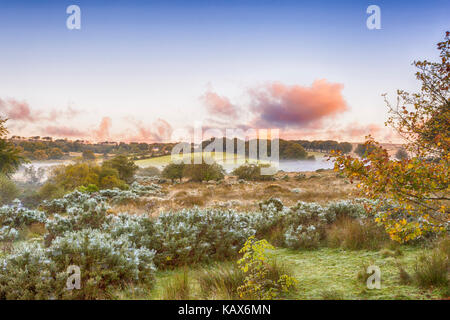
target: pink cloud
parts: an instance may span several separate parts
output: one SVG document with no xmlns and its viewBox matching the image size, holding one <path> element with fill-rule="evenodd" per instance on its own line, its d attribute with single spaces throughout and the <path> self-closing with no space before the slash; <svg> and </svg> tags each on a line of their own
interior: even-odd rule
<svg viewBox="0 0 450 320">
<path fill-rule="evenodd" d="M 9 99 L 5 101 L 5 100 L 0 99 L 0 112 L 4 113 L 8 119 L 12 120 L 34 122 L 35 120 L 35 116 L 33 116 L 29 106 L 26 102 L 21 102 L 14 99 Z"/>
<path fill-rule="evenodd" d="M 43 132 L 47 135 L 59 137 L 63 137 L 80 138 L 85 137 L 86 133 L 82 131 L 77 129 L 65 126 L 48 126 L 44 128 L 43 127 Z"/>
<path fill-rule="evenodd" d="M 206 107 L 208 112 L 212 115 L 224 116 L 233 118 L 237 118 L 237 108 L 230 101 L 227 97 L 220 96 L 212 91 L 208 91 L 200 98 Z"/>
<path fill-rule="evenodd" d="M 44 112 L 44 111 L 31 108 L 27 102 L 23 101 L 19 101 L 15 99 L 8 99 L 4 100 L 0 98 L 0 111 L 4 116 L 13 121 L 19 121 L 25 123 L 34 123 L 38 122 L 47 121 L 54 122 L 61 119 L 71 119 L 77 116 L 81 112 L 78 110 L 76 110 L 70 107 L 64 110 L 52 110 Z"/>
<path fill-rule="evenodd" d="M 333 117 L 348 110 L 349 108 L 342 94 L 343 85 L 338 83 L 331 83 L 324 79 L 314 81 L 310 87 L 306 87 L 298 85 L 287 86 L 281 83 L 274 83 L 255 89 L 249 91 L 252 101 L 250 108 L 255 117 L 251 123 L 252 126 L 263 127 L 295 128 L 315 126 L 319 124 L 321 120 L 328 119 Z"/>
<path fill-rule="evenodd" d="M 120 141 L 131 142 L 166 142 L 170 140 L 173 130 L 172 126 L 165 120 L 159 118 L 150 125 L 146 125 L 140 121 L 135 119 L 132 117 L 126 117 L 127 121 L 133 124 L 133 128 L 128 129 L 128 130 L 120 135 Z"/>
<path fill-rule="evenodd" d="M 99 126 L 98 130 L 94 130 L 94 135 L 97 140 L 102 140 L 109 139 L 110 135 L 110 129 L 112 125 L 112 122 L 110 117 L 103 117 Z"/>
</svg>

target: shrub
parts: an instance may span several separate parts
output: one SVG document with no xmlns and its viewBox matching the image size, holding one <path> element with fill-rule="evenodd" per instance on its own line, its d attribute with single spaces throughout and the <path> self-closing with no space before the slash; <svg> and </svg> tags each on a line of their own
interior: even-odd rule
<svg viewBox="0 0 450 320">
<path fill-rule="evenodd" d="M 19 196 L 19 190 L 13 181 L 12 182 L 9 178 L 2 174 L 0 174 L 0 205 L 9 204 L 13 200 Z"/>
<path fill-rule="evenodd" d="M 155 224 L 155 230 L 152 236 L 152 249 L 157 250 L 156 265 L 172 266 L 183 265 L 214 260 L 226 260 L 236 257 L 239 249 L 245 241 L 250 235 L 254 234 L 254 230 L 251 228 L 248 216 L 231 211 L 213 210 L 209 209 L 203 210 L 196 208 L 188 210 L 183 210 L 177 214 L 171 213 L 160 215 Z"/>
<path fill-rule="evenodd" d="M 403 148 L 399 148 L 401 149 L 398 149 L 395 155 L 395 157 L 399 160 L 404 160 L 409 158 L 408 152 Z"/>
<path fill-rule="evenodd" d="M 297 228 L 291 227 L 286 231 L 285 236 L 285 245 L 289 248 L 297 249 L 302 248 L 310 249 L 319 247 L 321 237 L 319 232 L 317 231 L 315 226 L 313 225 L 306 227 L 300 224 Z"/>
<path fill-rule="evenodd" d="M 144 248 L 135 249 L 126 239 L 115 239 L 108 235 L 97 230 L 87 229 L 86 230 L 68 233 L 62 237 L 56 238 L 48 249 L 43 249 L 37 244 L 25 244 L 0 262 L 0 299 L 96 299 L 108 297 L 108 292 L 113 288 L 121 288 L 128 284 L 138 284 L 149 285 L 153 282 L 155 268 L 153 262 L 154 252 Z M 68 291 L 65 286 L 68 277 L 67 270 L 70 265 L 79 266 L 81 273 L 81 289 Z"/>
<path fill-rule="evenodd" d="M 264 300 L 270 300 L 276 298 L 282 293 L 287 292 L 295 286 L 298 280 L 286 274 L 280 275 L 279 269 L 274 265 L 269 265 L 267 262 L 266 249 L 275 249 L 265 240 L 256 241 L 253 235 L 245 243 L 243 248 L 239 252 L 244 255 L 238 262 L 239 268 L 245 275 L 244 283 L 237 288 L 240 298 Z"/>
<path fill-rule="evenodd" d="M 38 190 L 37 194 L 37 198 L 41 200 L 50 200 L 63 197 L 65 193 L 64 189 L 63 187 L 51 182 L 47 182 Z"/>
<path fill-rule="evenodd" d="M 261 168 L 265 168 L 264 167 L 268 168 L 269 166 L 270 165 L 260 164 L 254 164 L 246 163 L 236 168 L 232 171 L 232 175 L 236 176 L 240 179 L 250 181 L 266 181 L 273 180 L 273 176 L 271 175 L 262 175 L 261 172 Z"/>
<path fill-rule="evenodd" d="M 277 212 L 279 212 L 283 210 L 284 206 L 281 200 L 276 198 L 271 198 L 267 200 L 260 203 L 259 202 L 259 206 L 260 210 L 265 211 L 270 210 L 274 210 Z"/>
<path fill-rule="evenodd" d="M 0 242 L 4 241 L 7 242 L 11 242 L 17 240 L 19 237 L 19 233 L 15 228 L 8 226 L 4 226 L 0 228 Z"/>
<path fill-rule="evenodd" d="M 13 227 L 14 228 L 20 228 L 24 226 L 28 226 L 34 223 L 46 223 L 46 217 L 45 213 L 37 210 L 32 210 L 25 208 L 21 205 L 20 201 L 16 200 L 12 205 L 0 207 L 0 225 Z"/>
<path fill-rule="evenodd" d="M 110 235 L 96 230 L 87 229 L 79 231 L 70 232 L 61 237 L 56 238 L 47 250 L 49 255 L 54 263 L 57 270 L 64 271 L 71 265 L 79 266 L 81 271 L 81 290 L 73 290 L 67 294 L 70 298 L 97 299 L 105 296 L 111 287 L 122 287 L 129 283 L 141 283 L 145 285 L 150 285 L 154 278 L 155 268 L 153 262 L 154 252 L 144 248 L 135 249 L 126 239 L 122 238 L 115 239 Z"/>
<path fill-rule="evenodd" d="M 86 193 L 91 193 L 98 192 L 99 190 L 97 186 L 93 184 L 91 184 L 85 187 L 86 186 L 81 186 L 77 189 L 81 192 Z"/>
<path fill-rule="evenodd" d="M 65 284 L 65 281 L 56 282 L 55 274 L 57 273 L 54 262 L 48 258 L 45 250 L 35 243 L 25 243 L 17 248 L 13 254 L 8 256 L 0 262 L 0 300 L 8 299 L 9 300 L 15 300 L 22 299 L 26 300 L 37 299 L 46 299 L 57 298 L 58 294 L 62 289 Z"/>
<path fill-rule="evenodd" d="M 341 200 L 328 204 L 327 210 L 331 216 L 332 214 L 337 218 L 341 218 L 346 217 L 356 219 L 363 218 L 367 217 L 367 212 L 362 204 L 355 201 L 349 200 Z"/>
<path fill-rule="evenodd" d="M 171 163 L 164 167 L 164 168 L 162 172 L 162 176 L 165 178 L 169 179 L 173 182 L 177 179 L 181 180 L 183 178 L 183 174 L 185 166 L 184 162 L 179 164 L 173 163 Z"/>
<path fill-rule="evenodd" d="M 224 179 L 224 169 L 218 163 L 209 164 L 203 161 L 199 164 L 188 164 L 184 166 L 183 176 L 190 178 L 190 180 L 198 182 L 205 181 L 215 180 L 216 181 Z"/>
<path fill-rule="evenodd" d="M 110 221 L 111 217 L 106 214 L 108 207 L 105 203 L 99 202 L 94 199 L 89 199 L 79 205 L 67 208 L 67 216 L 62 216 L 56 213 L 52 219 L 47 219 L 46 226 L 47 233 L 45 237 L 46 244 L 49 245 L 56 237 L 61 236 L 68 232 L 76 231 L 89 228 L 98 229 Z"/>
<path fill-rule="evenodd" d="M 110 166 L 112 164 L 104 163 L 101 167 L 93 163 L 78 163 L 65 166 L 61 166 L 54 168 L 48 182 L 45 184 L 57 189 L 61 189 L 67 192 L 72 191 L 81 186 L 87 187 L 90 185 L 94 185 L 100 188 L 125 188 L 125 181 L 120 178 L 120 173 L 118 169 Z M 50 197 L 46 197 L 48 200 Z"/>
</svg>

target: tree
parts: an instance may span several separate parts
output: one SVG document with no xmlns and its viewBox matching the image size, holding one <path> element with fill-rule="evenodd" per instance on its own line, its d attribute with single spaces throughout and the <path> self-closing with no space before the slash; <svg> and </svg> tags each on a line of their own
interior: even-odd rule
<svg viewBox="0 0 450 320">
<path fill-rule="evenodd" d="M 47 160 L 48 158 L 48 156 L 46 152 L 44 151 L 46 150 L 37 150 L 33 152 L 32 157 L 36 160 Z"/>
<path fill-rule="evenodd" d="M 61 149 L 57 148 L 52 148 L 48 153 L 48 158 L 51 159 L 61 159 L 64 155 L 64 154 Z"/>
<path fill-rule="evenodd" d="M 374 148 L 372 145 L 366 144 L 358 144 L 354 152 L 361 158 L 366 158 L 370 152 L 371 152 L 375 149 Z"/>
<path fill-rule="evenodd" d="M 348 142 L 343 142 L 338 144 L 337 150 L 341 151 L 342 153 L 346 154 L 351 152 L 353 148 L 352 144 Z"/>
<path fill-rule="evenodd" d="M 170 179 L 173 183 L 175 179 L 179 179 L 180 180 L 180 182 L 183 177 L 184 167 L 185 169 L 185 164 L 183 163 L 178 164 L 174 163 L 171 163 L 164 167 L 164 168 L 162 172 L 162 176 L 165 178 Z"/>
<path fill-rule="evenodd" d="M 440 55 L 440 62 L 418 61 L 413 64 L 420 70 L 415 75 L 422 85 L 420 91 L 412 94 L 398 89 L 396 108 L 392 106 L 384 96 L 389 109 L 390 116 L 386 124 L 392 126 L 408 143 L 404 146 L 411 154 L 411 158 L 400 161 L 391 160 L 386 150 L 370 137 L 364 145 L 371 150 L 365 159 L 357 159 L 337 153 L 333 155 L 335 159 L 335 170 L 341 170 L 352 180 L 358 180 L 361 193 L 370 198 L 387 200 L 390 204 L 388 209 L 377 212 L 376 221 L 383 224 L 392 239 L 401 242 L 412 240 L 430 233 L 446 233 L 450 216 L 448 205 L 450 198 L 449 176 L 450 172 L 450 103 L 449 99 L 450 69 L 450 32 L 446 32 L 445 39 L 437 45 Z M 372 206 L 373 211 L 379 209 L 379 206 Z"/>
<path fill-rule="evenodd" d="M 408 159 L 408 155 L 407 151 L 403 148 L 399 148 L 401 149 L 398 149 L 395 155 L 395 157 L 399 160 L 403 160 Z"/>
<path fill-rule="evenodd" d="M 283 159 L 304 159 L 306 158 L 308 154 L 307 153 L 301 145 L 294 142 L 280 140 L 280 157 Z"/>
<path fill-rule="evenodd" d="M 20 150 L 11 143 L 6 140 L 6 134 L 9 132 L 5 126 L 7 119 L 0 118 L 0 173 L 6 175 L 4 176 L 10 177 L 19 167 L 25 161 L 24 157 L 20 154 Z"/>
<path fill-rule="evenodd" d="M 133 180 L 134 176 L 134 175 L 138 169 L 138 166 L 131 160 L 125 155 L 118 155 L 111 159 L 103 162 L 103 167 L 109 167 L 117 170 L 119 174 L 119 178 L 129 183 Z"/>
<path fill-rule="evenodd" d="M 82 152 L 82 156 L 83 160 L 89 161 L 97 159 L 96 158 L 94 152 L 91 150 L 85 150 Z"/>
</svg>

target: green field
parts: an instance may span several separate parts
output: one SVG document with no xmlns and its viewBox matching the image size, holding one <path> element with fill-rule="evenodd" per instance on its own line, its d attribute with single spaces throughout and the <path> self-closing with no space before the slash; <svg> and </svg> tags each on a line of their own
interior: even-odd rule
<svg viewBox="0 0 450 320">
<path fill-rule="evenodd" d="M 201 153 L 189 153 L 182 155 L 177 155 L 175 156 L 169 155 L 142 160 L 138 160 L 134 162 L 140 167 L 146 167 L 151 166 L 162 167 L 168 164 L 174 160 L 190 159 L 193 157 L 200 159 L 203 153 L 203 158 L 212 159 L 216 162 L 222 165 L 230 165 L 242 163 L 245 163 L 246 159 L 247 158 L 233 154 L 229 154 L 222 152 L 205 152 Z M 253 159 L 247 159 L 250 162 L 257 162 L 257 160 Z M 229 159 L 223 159 L 228 158 Z"/>
<path fill-rule="evenodd" d="M 174 156 L 174 158 L 170 155 L 156 157 L 148 159 L 140 160 L 135 161 L 136 165 L 143 168 L 149 166 L 162 167 L 170 163 L 174 159 L 189 159 L 195 156 L 198 160 L 201 156 L 201 153 L 189 153 L 182 155 Z M 225 166 L 230 165 L 242 164 L 246 161 L 252 162 L 254 163 L 258 162 L 256 159 L 251 159 L 240 156 L 233 154 L 228 154 L 228 159 L 224 160 L 225 157 L 227 157 L 227 153 L 221 152 L 203 152 L 203 158 L 212 158 L 216 157 L 215 161 L 220 164 Z M 318 159 L 323 158 L 325 154 L 318 152 L 309 152 L 308 155 L 314 155 Z M 264 163 L 264 161 L 259 161 L 259 162 Z"/>
</svg>

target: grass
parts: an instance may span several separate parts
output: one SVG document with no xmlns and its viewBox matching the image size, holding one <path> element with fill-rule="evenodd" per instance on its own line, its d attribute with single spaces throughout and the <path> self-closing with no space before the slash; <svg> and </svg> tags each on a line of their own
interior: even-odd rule
<svg viewBox="0 0 450 320">
<path fill-rule="evenodd" d="M 396 258 L 390 257 L 384 258 L 381 251 L 351 250 L 344 250 L 337 248 L 323 248 L 311 251 L 302 251 L 286 249 L 277 249 L 269 252 L 269 256 L 276 259 L 279 263 L 288 266 L 292 274 L 299 282 L 296 289 L 287 295 L 286 299 L 311 300 L 331 300 L 354 299 L 370 300 L 385 299 L 389 300 L 398 299 L 442 299 L 446 291 L 442 288 L 422 288 L 411 283 L 404 283 L 399 278 L 398 264 L 409 267 L 411 272 L 416 261 L 427 249 L 408 246 L 401 246 L 403 255 Z M 163 299 L 167 294 L 167 284 L 180 283 L 185 271 L 189 280 L 189 299 L 236 299 L 230 288 L 236 287 L 240 278 L 233 272 L 231 262 L 225 262 L 205 266 L 198 266 L 186 269 L 182 268 L 166 271 L 158 271 L 155 285 L 151 289 L 141 292 L 135 290 L 133 295 L 122 292 L 120 298 L 126 299 L 132 297 L 136 299 Z M 381 289 L 367 289 L 364 283 L 356 278 L 361 267 L 370 263 L 372 263 L 381 269 Z M 205 297 L 204 290 L 210 286 L 210 296 Z M 229 279 L 222 285 L 215 285 L 222 279 Z"/>
<path fill-rule="evenodd" d="M 335 222 L 327 232 L 327 238 L 328 242 L 331 247 L 341 247 L 347 249 L 355 250 L 364 249 L 375 250 L 379 249 L 390 240 L 383 228 L 370 221 L 365 221 L 363 224 L 356 220 L 347 218 L 343 218 Z M 382 255 L 386 256 L 390 254 L 386 249 Z"/>
</svg>

